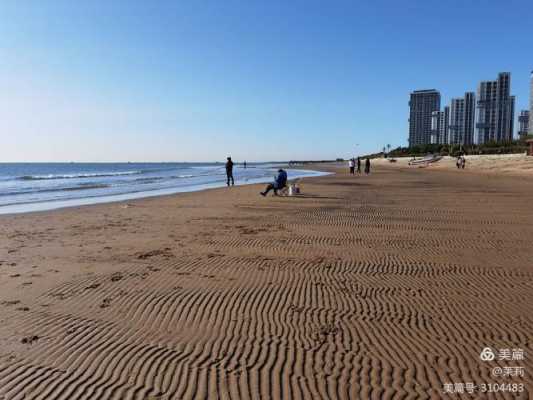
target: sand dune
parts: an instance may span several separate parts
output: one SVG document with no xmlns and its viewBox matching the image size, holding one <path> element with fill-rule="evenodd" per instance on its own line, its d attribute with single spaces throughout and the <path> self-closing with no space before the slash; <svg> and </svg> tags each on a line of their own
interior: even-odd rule
<svg viewBox="0 0 533 400">
<path fill-rule="evenodd" d="M 420 169 L 380 168 L 370 176 L 351 177 L 343 174 L 304 180 L 302 198 L 261 198 L 258 185 L 141 200 L 126 204 L 109 204 L 34 214 L 0 217 L 0 241 L 0 399 L 427 399 L 460 398 L 443 394 L 444 383 L 464 382 L 485 383 L 520 382 L 526 385 L 524 393 L 470 394 L 463 398 L 528 399 L 532 390 L 533 280 L 533 216 L 531 212 L 532 186 L 523 184 L 523 178 L 486 176 Z M 526 360 L 481 362 L 479 352 L 486 347 L 524 349 Z M 490 367 L 518 365 L 526 368 L 525 378 L 493 378 Z"/>
</svg>

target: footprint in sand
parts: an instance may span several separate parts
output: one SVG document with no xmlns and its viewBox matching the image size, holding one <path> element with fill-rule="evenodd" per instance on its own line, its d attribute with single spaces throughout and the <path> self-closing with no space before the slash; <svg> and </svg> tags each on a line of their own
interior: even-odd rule
<svg viewBox="0 0 533 400">
<path fill-rule="evenodd" d="M 40 339 L 39 336 L 35 335 L 30 335 L 32 336 L 25 337 L 21 339 L 21 343 L 26 344 L 32 344 Z"/>
<path fill-rule="evenodd" d="M 123 275 L 119 272 L 115 273 L 111 276 L 111 281 L 116 282 L 121 280 L 122 278 L 123 280 Z"/>
<path fill-rule="evenodd" d="M 106 308 L 110 306 L 111 304 L 111 298 L 104 298 L 104 299 L 101 305 L 100 304 L 100 308 Z"/>
</svg>

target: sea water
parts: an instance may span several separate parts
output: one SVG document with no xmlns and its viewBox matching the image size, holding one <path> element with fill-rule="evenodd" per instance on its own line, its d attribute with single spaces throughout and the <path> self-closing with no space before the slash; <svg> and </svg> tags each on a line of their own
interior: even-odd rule
<svg viewBox="0 0 533 400">
<path fill-rule="evenodd" d="M 226 174 L 224 164 L 218 163 L 4 163 L 0 163 L 0 214 L 15 213 L 46 210 L 74 206 L 124 200 L 220 187 L 226 185 Z M 234 176 L 236 185 L 271 181 L 279 165 L 271 163 L 249 163 L 245 169 L 242 165 L 234 165 Z M 322 175 L 315 171 L 290 169 L 288 173 L 290 179 L 301 177 Z"/>
</svg>

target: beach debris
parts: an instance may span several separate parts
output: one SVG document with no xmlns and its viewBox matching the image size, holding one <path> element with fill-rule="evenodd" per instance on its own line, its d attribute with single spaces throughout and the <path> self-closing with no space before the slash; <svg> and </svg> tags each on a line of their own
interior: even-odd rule
<svg viewBox="0 0 533 400">
<path fill-rule="evenodd" d="M 0 304 L 8 306 L 19 304 L 21 302 L 18 300 L 11 300 L 9 301 L 2 301 L 2 303 Z"/>
<path fill-rule="evenodd" d="M 207 258 L 224 257 L 224 254 L 216 253 L 208 253 L 207 256 Z"/>
<path fill-rule="evenodd" d="M 175 256 L 170 251 L 171 249 L 167 247 L 163 249 L 159 249 L 146 252 L 136 253 L 138 259 L 144 260 L 153 257 L 160 256 L 166 258 L 170 258 Z"/>
<path fill-rule="evenodd" d="M 85 286 L 85 290 L 91 289 L 95 289 L 99 287 L 102 284 L 98 283 L 94 283 L 90 285 L 86 287 Z"/>
</svg>

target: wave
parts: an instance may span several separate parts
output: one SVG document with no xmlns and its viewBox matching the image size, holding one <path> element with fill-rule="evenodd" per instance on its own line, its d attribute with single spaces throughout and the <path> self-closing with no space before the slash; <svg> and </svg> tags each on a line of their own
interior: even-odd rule
<svg viewBox="0 0 533 400">
<path fill-rule="evenodd" d="M 78 186 L 73 187 L 53 188 L 39 190 L 15 191 L 6 192 L 4 193 L 0 192 L 0 197 L 7 196 L 13 196 L 31 194 L 37 194 L 59 192 L 63 192 L 78 191 L 94 189 L 102 189 L 109 188 L 111 185 L 103 184 L 83 184 Z"/>
<path fill-rule="evenodd" d="M 142 183 L 150 183 L 158 181 L 163 180 L 166 178 L 164 177 L 146 177 L 142 178 L 139 178 L 135 179 L 135 182 Z"/>
<path fill-rule="evenodd" d="M 36 175 L 28 175 L 22 176 L 17 178 L 17 180 L 26 180 L 24 181 L 33 180 L 42 180 L 65 179 L 80 179 L 84 178 L 107 177 L 119 176 L 136 175 L 142 174 L 148 171 L 124 171 L 122 172 L 113 172 L 91 173 L 63 174 Z"/>
</svg>

